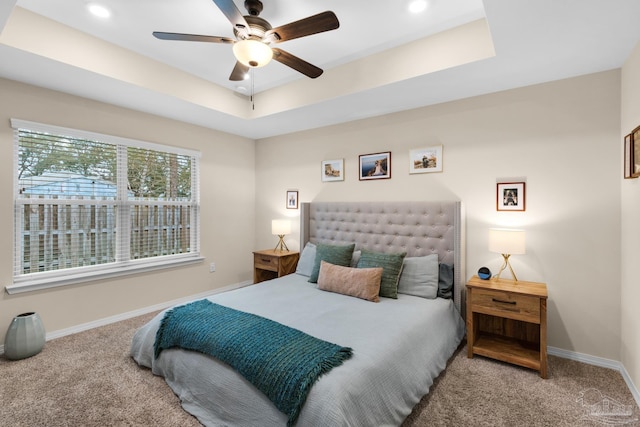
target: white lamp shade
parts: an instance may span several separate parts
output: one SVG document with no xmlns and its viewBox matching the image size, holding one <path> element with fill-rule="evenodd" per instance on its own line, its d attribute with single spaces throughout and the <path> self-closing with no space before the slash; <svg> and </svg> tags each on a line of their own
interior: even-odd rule
<svg viewBox="0 0 640 427">
<path fill-rule="evenodd" d="M 495 229 L 493 228 L 489 230 L 489 251 L 502 254 L 525 254 L 525 230 L 505 229 Z"/>
<path fill-rule="evenodd" d="M 273 50 L 266 44 L 257 40 L 248 39 L 236 42 L 233 46 L 233 51 L 234 55 L 238 61 L 246 66 L 255 68 L 267 65 L 271 60 L 273 56 Z"/>
<path fill-rule="evenodd" d="M 272 234 L 275 235 L 284 235 L 291 234 L 291 222 L 288 220 L 272 220 Z"/>
</svg>

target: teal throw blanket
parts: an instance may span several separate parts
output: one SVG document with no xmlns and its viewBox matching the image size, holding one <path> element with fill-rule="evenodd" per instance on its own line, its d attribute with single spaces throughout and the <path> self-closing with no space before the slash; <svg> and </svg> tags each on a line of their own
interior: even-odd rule
<svg viewBox="0 0 640 427">
<path fill-rule="evenodd" d="M 327 342 L 271 320 L 252 314 L 239 311 L 204 300 L 200 300 L 192 303 L 174 308 L 166 313 L 157 332 L 154 347 L 156 359 L 162 350 L 177 347 L 210 355 L 228 364 L 241 374 L 272 401 L 276 407 L 288 417 L 288 426 L 292 426 L 295 422 L 311 388 L 320 376 L 352 357 L 352 349 Z"/>
</svg>

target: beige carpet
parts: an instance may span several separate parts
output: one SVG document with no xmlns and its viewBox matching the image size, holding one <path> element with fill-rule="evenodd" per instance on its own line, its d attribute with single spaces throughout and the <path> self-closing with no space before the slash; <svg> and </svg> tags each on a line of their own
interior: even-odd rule
<svg viewBox="0 0 640 427">
<path fill-rule="evenodd" d="M 0 426 L 168 426 L 200 426 L 197 420 L 182 410 L 178 399 L 161 378 L 154 376 L 148 369 L 140 368 L 128 355 L 130 340 L 135 330 L 153 315 L 147 315 L 47 342 L 42 352 L 32 358 L 16 361 L 0 358 Z M 471 359 L 466 358 L 466 348 L 461 348 L 453 357 L 447 369 L 437 380 L 430 393 L 416 407 L 402 426 L 592 426 L 615 425 L 640 426 L 640 413 L 620 374 L 614 371 L 554 357 L 549 357 L 549 379 L 543 380 L 534 372 L 478 357 Z M 609 413 L 618 404 L 622 405 L 620 415 L 611 415 L 606 418 L 597 411 L 604 403 L 609 405 Z"/>
</svg>

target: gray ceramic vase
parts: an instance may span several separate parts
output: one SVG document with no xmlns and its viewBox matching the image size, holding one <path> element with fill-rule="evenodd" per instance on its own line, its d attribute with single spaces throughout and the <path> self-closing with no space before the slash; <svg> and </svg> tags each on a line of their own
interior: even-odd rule
<svg viewBox="0 0 640 427">
<path fill-rule="evenodd" d="M 45 342 L 45 329 L 40 317 L 36 312 L 30 312 L 21 314 L 15 317 L 8 329 L 5 337 L 4 350 L 5 357 L 12 360 L 22 359 L 33 356 L 41 351 Z"/>
</svg>

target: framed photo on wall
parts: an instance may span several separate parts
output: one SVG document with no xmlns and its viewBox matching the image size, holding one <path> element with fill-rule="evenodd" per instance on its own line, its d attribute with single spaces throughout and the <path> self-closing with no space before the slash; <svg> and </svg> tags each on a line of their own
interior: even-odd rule
<svg viewBox="0 0 640 427">
<path fill-rule="evenodd" d="M 632 140 L 632 134 L 630 134 L 624 137 L 624 178 L 627 179 L 634 178 L 633 172 L 634 170 L 634 148 Z"/>
<path fill-rule="evenodd" d="M 286 194 L 286 208 L 289 209 L 298 209 L 298 191 L 293 190 L 289 190 Z"/>
<path fill-rule="evenodd" d="M 497 186 L 496 202 L 498 211 L 525 211 L 525 182 L 505 182 L 503 183 L 498 183 Z"/>
<path fill-rule="evenodd" d="M 411 174 L 437 172 L 442 172 L 443 163 L 442 150 L 442 145 L 438 145 L 434 146 L 410 150 L 409 159 L 410 163 L 409 166 L 409 173 Z"/>
<path fill-rule="evenodd" d="M 321 177 L 323 182 L 340 181 L 344 181 L 344 159 L 338 159 L 336 160 L 328 160 L 322 161 L 321 170 Z"/>
<path fill-rule="evenodd" d="M 380 152 L 382 153 L 377 153 L 362 155 L 359 156 L 359 179 L 364 180 L 387 179 L 391 178 L 391 152 Z"/>
</svg>

